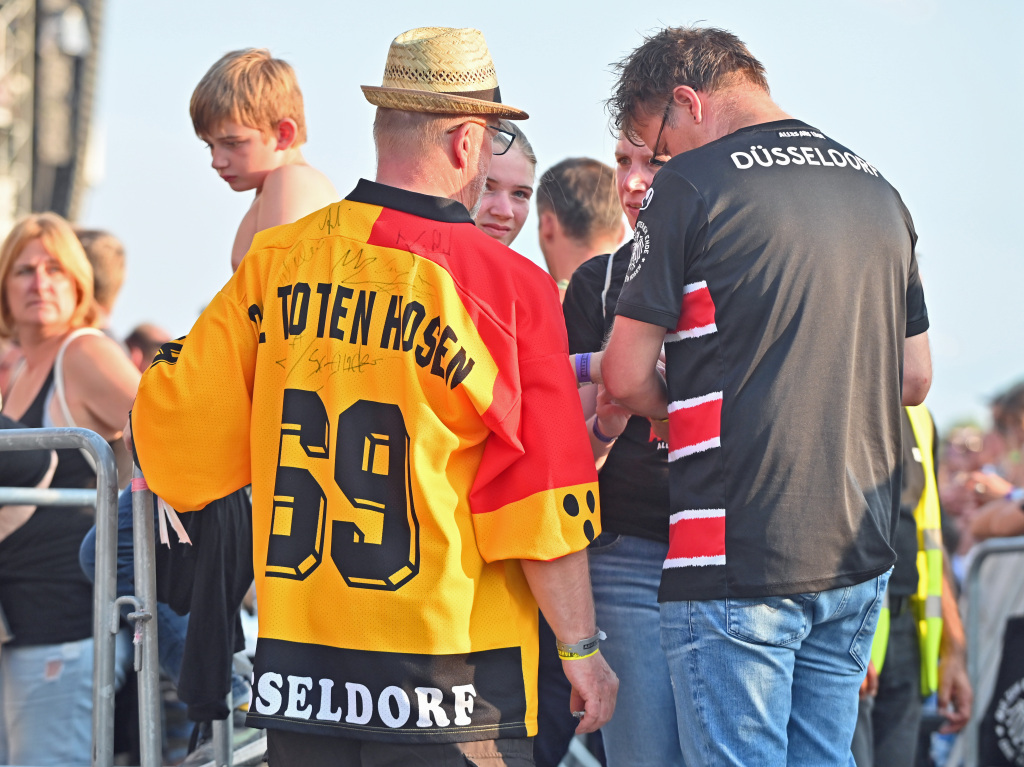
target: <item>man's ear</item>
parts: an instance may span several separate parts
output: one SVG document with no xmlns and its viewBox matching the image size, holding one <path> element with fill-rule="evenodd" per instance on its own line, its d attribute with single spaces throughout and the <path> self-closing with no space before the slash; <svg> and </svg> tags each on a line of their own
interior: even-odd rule
<svg viewBox="0 0 1024 767">
<path fill-rule="evenodd" d="M 278 122 L 275 131 L 276 145 L 276 149 L 282 151 L 293 147 L 297 136 L 297 123 L 291 118 L 284 118 Z"/>
<path fill-rule="evenodd" d="M 539 213 L 539 226 L 538 235 L 542 246 L 549 245 L 553 242 L 561 231 L 561 225 L 555 214 L 552 210 L 545 210 Z"/>
<path fill-rule="evenodd" d="M 469 167 L 472 153 L 472 123 L 467 122 L 458 126 L 448 134 L 448 143 L 449 155 L 454 167 L 459 170 L 463 170 Z"/>
<path fill-rule="evenodd" d="M 703 104 L 700 94 L 691 87 L 683 85 L 678 85 L 673 91 L 673 95 L 676 106 L 680 108 L 688 116 L 683 119 L 692 119 L 695 123 L 700 124 L 703 119 Z"/>
</svg>

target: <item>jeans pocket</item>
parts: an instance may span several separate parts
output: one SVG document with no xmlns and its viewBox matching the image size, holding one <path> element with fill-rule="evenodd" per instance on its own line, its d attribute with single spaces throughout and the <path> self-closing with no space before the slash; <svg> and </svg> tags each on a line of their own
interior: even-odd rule
<svg viewBox="0 0 1024 767">
<path fill-rule="evenodd" d="M 772 646 L 785 646 L 806 637 L 807 623 L 804 607 L 801 601 L 787 597 L 764 597 L 749 599 L 726 599 L 726 614 L 727 630 L 730 635 L 748 642 Z"/>
<path fill-rule="evenodd" d="M 589 552 L 596 554 L 611 550 L 617 547 L 620 542 L 622 537 L 620 534 L 608 531 L 604 531 L 596 538 L 591 542 L 587 548 Z"/>
<path fill-rule="evenodd" d="M 863 592 L 860 597 L 867 600 L 867 607 L 864 612 L 863 618 L 850 646 L 849 653 L 863 671 L 867 668 L 878 618 L 886 589 L 891 570 L 887 573 L 851 588 Z M 874 590 L 874 599 L 870 598 L 870 590 Z"/>
</svg>

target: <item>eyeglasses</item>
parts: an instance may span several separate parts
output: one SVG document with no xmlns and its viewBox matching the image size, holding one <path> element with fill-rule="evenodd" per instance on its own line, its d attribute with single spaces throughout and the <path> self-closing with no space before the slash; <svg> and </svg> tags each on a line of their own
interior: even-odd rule
<svg viewBox="0 0 1024 767">
<path fill-rule="evenodd" d="M 658 158 L 666 153 L 659 152 L 660 141 L 674 100 L 674 95 L 671 95 L 665 107 L 661 124 L 654 145 L 651 149 L 654 156 L 649 160 L 650 164 L 660 167 L 664 166 L 668 162 Z"/>
<path fill-rule="evenodd" d="M 476 124 L 488 129 L 495 131 L 492 141 L 492 155 L 498 156 L 503 155 L 509 151 L 515 139 L 515 134 L 484 122 L 473 120 L 467 120 L 448 129 L 445 133 L 452 133 L 463 124 L 470 123 Z"/>
</svg>

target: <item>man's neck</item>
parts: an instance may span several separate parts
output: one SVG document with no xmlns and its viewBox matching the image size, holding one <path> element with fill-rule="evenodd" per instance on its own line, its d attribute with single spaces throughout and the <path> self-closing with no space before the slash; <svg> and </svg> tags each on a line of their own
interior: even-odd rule
<svg viewBox="0 0 1024 767">
<path fill-rule="evenodd" d="M 712 95 L 705 120 L 708 124 L 706 128 L 710 136 L 709 141 L 713 141 L 749 126 L 793 118 L 774 103 L 768 93 L 756 87 L 739 86 Z"/>
<path fill-rule="evenodd" d="M 413 158 L 400 158 L 396 159 L 379 160 L 375 179 L 377 183 L 426 195 L 456 200 L 471 208 L 470 204 L 462 198 L 461 190 L 451 184 L 451 172 L 442 172 L 426 163 L 420 162 Z"/>
<path fill-rule="evenodd" d="M 570 279 L 574 271 L 585 262 L 595 256 L 616 251 L 621 243 L 615 241 L 611 239 L 601 239 L 592 243 L 583 243 L 563 237 L 561 242 L 554 252 L 544 254 L 546 264 L 549 272 L 556 282 Z"/>
</svg>

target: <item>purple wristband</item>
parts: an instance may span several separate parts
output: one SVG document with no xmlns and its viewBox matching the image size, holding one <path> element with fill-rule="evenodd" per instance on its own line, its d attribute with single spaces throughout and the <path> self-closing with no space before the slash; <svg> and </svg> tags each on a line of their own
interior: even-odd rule
<svg viewBox="0 0 1024 767">
<path fill-rule="evenodd" d="M 591 383 L 590 367 L 591 353 L 583 353 L 576 356 L 577 364 L 577 379 L 578 383 Z"/>
<path fill-rule="evenodd" d="M 610 444 L 617 440 L 618 435 L 612 436 L 605 435 L 598 426 L 599 419 L 595 416 L 593 423 L 592 430 L 595 437 L 601 442 L 605 444 Z"/>
</svg>

